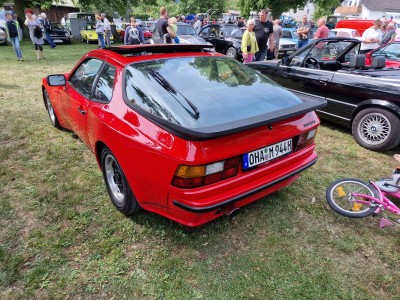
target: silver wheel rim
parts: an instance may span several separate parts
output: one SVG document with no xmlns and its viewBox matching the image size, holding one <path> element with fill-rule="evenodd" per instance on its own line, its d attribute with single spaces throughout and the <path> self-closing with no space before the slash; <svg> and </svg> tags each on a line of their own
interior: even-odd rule
<svg viewBox="0 0 400 300">
<path fill-rule="evenodd" d="M 112 155 L 107 155 L 105 159 L 105 163 L 104 165 L 106 177 L 107 182 L 110 190 L 117 205 L 121 207 L 124 202 L 124 196 L 123 192 L 124 188 L 123 186 L 121 170 L 118 165 L 116 161 Z"/>
<path fill-rule="evenodd" d="M 227 56 L 231 58 L 234 58 L 235 54 L 233 49 L 228 49 L 226 55 Z"/>
<path fill-rule="evenodd" d="M 55 115 L 54 110 L 51 103 L 50 99 L 47 93 L 45 93 L 46 103 L 49 116 L 51 121 L 54 126 L 55 123 Z"/>
<path fill-rule="evenodd" d="M 391 132 L 391 125 L 387 117 L 382 114 L 376 113 L 369 113 L 362 118 L 359 123 L 357 127 L 358 134 L 362 141 L 366 143 L 366 144 L 375 145 L 381 144 L 387 140 Z"/>
</svg>

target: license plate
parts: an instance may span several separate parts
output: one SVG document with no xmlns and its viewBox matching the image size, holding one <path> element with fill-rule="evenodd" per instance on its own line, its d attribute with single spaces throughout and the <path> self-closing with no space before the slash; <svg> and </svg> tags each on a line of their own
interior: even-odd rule
<svg viewBox="0 0 400 300">
<path fill-rule="evenodd" d="M 292 152 L 292 138 L 284 141 L 271 145 L 265 147 L 243 155 L 242 163 L 244 171 L 245 170 L 255 166 L 277 158 Z"/>
<path fill-rule="evenodd" d="M 63 41 L 59 39 L 55 39 L 54 41 L 53 39 L 53 42 L 58 43 L 62 43 Z"/>
</svg>

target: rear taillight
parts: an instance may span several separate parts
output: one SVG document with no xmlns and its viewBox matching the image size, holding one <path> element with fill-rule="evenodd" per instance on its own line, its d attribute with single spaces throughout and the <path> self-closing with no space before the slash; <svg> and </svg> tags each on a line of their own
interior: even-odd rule
<svg viewBox="0 0 400 300">
<path fill-rule="evenodd" d="M 313 144 L 316 136 L 317 129 L 316 128 L 312 130 L 304 133 L 299 136 L 295 151 L 298 151 L 303 149 Z"/>
<path fill-rule="evenodd" d="M 179 166 L 174 176 L 172 183 L 175 186 L 181 188 L 195 188 L 211 184 L 237 175 L 239 167 L 239 157 L 235 157 L 221 161 L 205 165 L 197 166 L 189 166 L 183 165 Z"/>
</svg>

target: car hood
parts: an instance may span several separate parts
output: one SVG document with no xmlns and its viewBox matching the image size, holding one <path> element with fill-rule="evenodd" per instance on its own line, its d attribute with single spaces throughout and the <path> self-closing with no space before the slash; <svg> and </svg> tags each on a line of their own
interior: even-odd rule
<svg viewBox="0 0 400 300">
<path fill-rule="evenodd" d="M 208 44 L 204 39 L 198 36 L 188 35 L 179 35 L 180 43 L 185 44 Z"/>
<path fill-rule="evenodd" d="M 281 38 L 279 41 L 280 45 L 291 45 L 295 46 L 298 44 L 296 43 L 291 40 L 287 38 Z"/>
</svg>

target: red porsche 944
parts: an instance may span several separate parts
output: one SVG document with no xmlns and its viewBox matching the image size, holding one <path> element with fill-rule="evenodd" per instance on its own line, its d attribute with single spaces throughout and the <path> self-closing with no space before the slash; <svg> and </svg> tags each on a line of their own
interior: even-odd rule
<svg viewBox="0 0 400 300">
<path fill-rule="evenodd" d="M 245 205 L 292 183 L 302 171 L 313 165 L 317 159 L 314 142 L 319 121 L 314 111 L 327 103 L 310 99 L 300 99 L 258 72 L 232 59 L 217 53 L 208 51 L 209 45 L 136 45 L 94 50 L 86 54 L 69 73 L 50 75 L 43 79 L 42 87 L 45 106 L 53 126 L 73 131 L 93 152 L 101 169 L 110 198 L 117 209 L 127 216 L 142 208 L 157 213 L 187 226 L 198 226 L 225 214 L 229 216 Z"/>
</svg>

